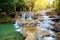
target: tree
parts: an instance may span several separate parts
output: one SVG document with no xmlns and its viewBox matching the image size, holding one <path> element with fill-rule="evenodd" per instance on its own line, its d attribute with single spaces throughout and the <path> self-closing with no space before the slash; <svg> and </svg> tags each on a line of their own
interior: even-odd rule
<svg viewBox="0 0 60 40">
<path fill-rule="evenodd" d="M 13 10 L 14 8 L 13 4 L 14 6 L 14 1 L 12 0 L 1 0 L 0 5 L 0 9 L 3 9 L 1 10 L 7 13 L 8 12 L 15 11 Z"/>
<path fill-rule="evenodd" d="M 55 9 L 56 7 L 55 11 L 59 14 L 57 15 L 60 15 L 60 0 L 56 0 L 56 6 Z"/>
<path fill-rule="evenodd" d="M 11 17 L 12 13 L 10 13 L 16 11 L 14 9 L 14 5 L 17 4 L 13 1 L 15 0 L 0 0 L 0 8 L 1 10 L 0 15 L 1 13 L 0 17 L 0 21 L 5 23 L 5 22 L 9 23 L 8 22 L 10 23 L 12 18 L 11 19 L 12 15 Z M 14 15 L 14 14 L 13 13 L 13 15 Z"/>
</svg>

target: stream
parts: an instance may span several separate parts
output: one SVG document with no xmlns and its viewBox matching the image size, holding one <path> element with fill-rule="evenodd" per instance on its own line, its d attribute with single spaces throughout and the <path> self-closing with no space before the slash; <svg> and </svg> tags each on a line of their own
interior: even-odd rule
<svg viewBox="0 0 60 40">
<path fill-rule="evenodd" d="M 18 20 L 15 23 L 14 25 L 15 25 L 15 27 L 17 32 L 21 32 L 22 33 L 21 28 L 22 28 L 24 22 L 23 21 L 25 21 L 25 20 L 31 20 L 31 23 L 30 22 L 25 22 L 28 23 L 28 25 L 33 24 L 33 22 L 32 21 L 35 21 L 36 20 L 37 21 L 37 24 L 35 25 L 37 29 L 39 29 L 39 30 L 45 30 L 45 31 L 48 31 L 51 34 L 49 37 L 44 37 L 43 40 L 56 40 L 56 38 L 52 36 L 57 36 L 55 35 L 55 32 L 50 29 L 54 27 L 51 25 L 51 23 L 54 23 L 54 21 L 51 20 L 51 19 L 49 19 L 49 16 L 46 16 L 46 11 L 41 11 L 41 12 L 38 12 L 38 14 L 41 14 L 42 15 L 42 20 L 41 20 L 41 17 L 37 17 L 37 19 L 33 19 L 32 16 L 34 16 L 34 14 L 31 14 L 32 12 L 28 12 L 28 14 L 26 14 L 26 12 L 22 12 L 21 16 L 20 16 L 22 20 L 24 20 L 22 21 L 23 23 L 20 22 L 20 23 L 18 23 Z M 39 37 L 38 40 L 42 40 Z M 26 24 L 27 25 L 27 24 Z"/>
</svg>

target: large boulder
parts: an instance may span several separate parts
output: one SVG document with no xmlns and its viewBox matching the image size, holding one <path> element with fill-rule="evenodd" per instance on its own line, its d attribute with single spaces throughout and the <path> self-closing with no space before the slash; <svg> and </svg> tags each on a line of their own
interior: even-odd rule
<svg viewBox="0 0 60 40">
<path fill-rule="evenodd" d="M 37 40 L 36 35 L 38 34 L 43 36 L 40 37 L 50 35 L 47 31 L 41 30 L 39 30 L 35 27 L 26 25 L 22 27 L 22 33 L 25 38 L 26 36 L 25 40 Z"/>
</svg>

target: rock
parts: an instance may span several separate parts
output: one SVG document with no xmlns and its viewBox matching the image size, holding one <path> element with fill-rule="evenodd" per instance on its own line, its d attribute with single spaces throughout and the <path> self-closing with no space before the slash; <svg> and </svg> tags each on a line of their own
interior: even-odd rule
<svg viewBox="0 0 60 40">
<path fill-rule="evenodd" d="M 60 32 L 57 32 L 56 35 L 56 40 L 60 40 Z"/>
<path fill-rule="evenodd" d="M 30 32 L 26 32 L 29 33 L 25 40 L 36 40 L 35 34 L 34 34 Z"/>
<path fill-rule="evenodd" d="M 52 16 L 57 16 L 57 13 L 52 11 L 48 12 L 46 12 L 47 16 L 51 15 Z"/>
<path fill-rule="evenodd" d="M 47 31 L 41 30 L 39 30 L 35 27 L 26 25 L 22 27 L 22 33 L 25 38 L 26 36 L 25 40 L 36 40 L 37 39 L 35 35 L 38 34 L 44 36 L 50 35 Z"/>
<path fill-rule="evenodd" d="M 54 31 L 56 32 L 60 32 L 60 25 L 59 27 L 60 24 L 55 23 L 54 25 L 53 23 L 53 28 L 50 29 Z"/>
<path fill-rule="evenodd" d="M 27 26 L 24 26 L 22 29 L 22 33 L 25 38 L 26 36 L 25 40 L 36 40 L 36 37 L 34 36 L 35 34 L 33 33 L 37 31 L 36 30 L 34 27 Z"/>
<path fill-rule="evenodd" d="M 38 14 L 34 14 L 33 17 L 33 19 L 37 19 L 39 15 Z"/>
</svg>

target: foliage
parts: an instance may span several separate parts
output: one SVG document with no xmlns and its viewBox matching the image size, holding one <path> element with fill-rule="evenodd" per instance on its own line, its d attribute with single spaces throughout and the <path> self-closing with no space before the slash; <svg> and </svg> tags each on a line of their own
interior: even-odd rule
<svg viewBox="0 0 60 40">
<path fill-rule="evenodd" d="M 6 13 L 13 11 L 14 7 L 14 1 L 12 0 L 0 0 L 1 1 L 0 4 L 0 9 L 3 11 L 8 12 Z"/>
<path fill-rule="evenodd" d="M 0 0 L 0 21 L 3 22 L 11 22 L 11 18 L 12 20 L 13 16 L 16 16 L 14 15 L 16 14 L 11 12 L 16 12 L 16 8 L 20 7 L 19 8 L 19 11 L 21 8 L 22 11 L 26 10 L 26 7 L 28 10 L 28 1 L 26 0 Z M 4 11 L 5 13 L 6 14 L 3 13 Z"/>
<path fill-rule="evenodd" d="M 56 6 L 56 2 L 54 1 L 51 6 L 51 8 L 55 8 Z"/>
<path fill-rule="evenodd" d="M 58 12 L 60 12 L 60 0 L 56 0 L 56 7 L 55 11 Z"/>
<path fill-rule="evenodd" d="M 15 5 L 14 0 L 0 0 L 0 10 L 1 8 L 0 13 L 0 22 L 3 23 L 11 23 L 11 19 L 12 19 L 10 16 L 11 12 L 15 11 L 14 10 L 14 3 Z"/>
<path fill-rule="evenodd" d="M 2 0 L 4 1 L 0 0 L 0 9 L 5 12 L 8 13 L 13 12 L 11 11 L 15 11 L 14 7 L 18 7 L 19 5 L 20 9 L 25 9 L 28 5 L 28 1 L 26 0 Z"/>
<path fill-rule="evenodd" d="M 49 0 L 44 0 L 46 1 L 42 0 L 28 0 L 30 1 L 26 0 L 0 0 L 0 16 L 1 20 L 0 18 L 1 21 L 11 22 L 11 19 L 15 17 L 12 17 L 16 15 L 16 10 L 17 11 L 21 11 L 19 10 L 26 11 L 37 11 L 49 8 L 50 6 L 49 5 Z M 52 4 L 52 6 L 50 7 L 54 8 L 55 7 L 56 8 L 55 11 L 59 12 L 60 11 L 60 7 L 59 3 L 60 5 L 60 0 L 56 0 L 56 2 Z M 6 13 L 4 14 L 3 14 L 4 11 Z M 15 13 L 11 13 L 14 12 L 15 12 Z M 55 5 L 56 3 L 56 7 Z M 2 12 L 2 13 L 1 13 L 1 12 Z"/>
<path fill-rule="evenodd" d="M 0 18 L 0 23 L 3 23 L 1 24 L 6 23 L 12 23 L 12 18 L 8 17 L 4 17 L 6 18 Z"/>
<path fill-rule="evenodd" d="M 15 11 L 16 11 L 15 6 L 16 8 L 19 7 L 19 9 L 23 10 L 23 11 L 27 9 L 29 5 L 27 0 L 2 0 L 4 1 L 1 0 L 0 3 L 0 9 L 5 12 L 8 13 Z"/>
<path fill-rule="evenodd" d="M 48 6 L 49 0 L 44 0 L 46 1 L 42 0 L 36 0 L 34 4 L 34 9 L 37 10 L 41 10 L 46 9 L 47 4 Z"/>
</svg>

